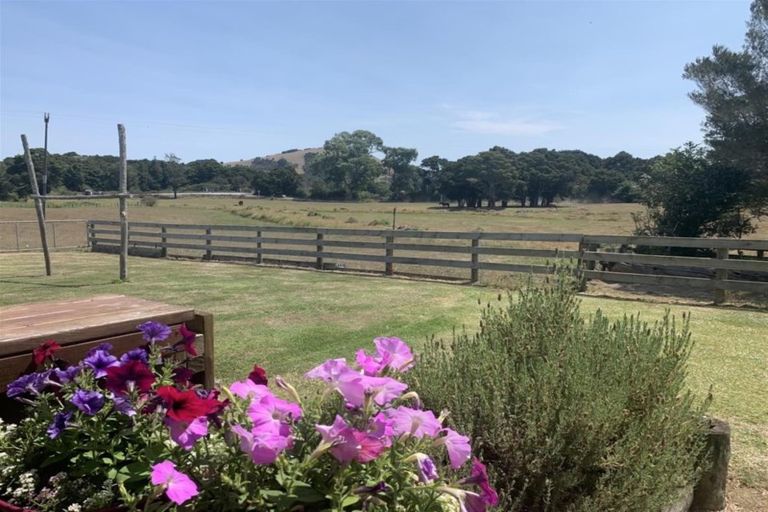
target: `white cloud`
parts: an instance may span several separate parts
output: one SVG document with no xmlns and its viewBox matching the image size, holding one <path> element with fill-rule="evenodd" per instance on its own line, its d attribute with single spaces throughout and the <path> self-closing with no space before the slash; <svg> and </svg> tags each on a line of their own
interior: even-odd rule
<svg viewBox="0 0 768 512">
<path fill-rule="evenodd" d="M 481 134 L 506 135 L 541 135 L 564 128 L 560 124 L 549 121 L 510 117 L 503 117 L 497 113 L 493 112 L 470 110 L 457 110 L 451 109 L 458 119 L 451 122 L 451 126 L 463 132 Z"/>
</svg>

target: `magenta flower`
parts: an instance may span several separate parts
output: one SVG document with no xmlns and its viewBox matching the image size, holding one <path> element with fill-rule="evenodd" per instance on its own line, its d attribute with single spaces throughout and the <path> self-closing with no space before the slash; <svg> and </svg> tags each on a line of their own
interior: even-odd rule
<svg viewBox="0 0 768 512">
<path fill-rule="evenodd" d="M 399 397 L 408 387 L 407 385 L 389 377 L 375 377 L 363 376 L 361 381 L 365 389 L 365 393 L 373 398 L 374 402 L 379 406 L 383 406 Z"/>
<path fill-rule="evenodd" d="M 186 324 L 182 324 L 179 329 L 179 333 L 182 337 L 181 341 L 176 344 L 181 345 L 186 352 L 193 357 L 198 355 L 195 345 L 196 333 L 187 328 Z"/>
<path fill-rule="evenodd" d="M 78 389 L 74 394 L 71 402 L 81 411 L 87 415 L 94 415 L 100 411 L 104 405 L 105 401 L 104 395 L 97 391 L 89 391 L 82 389 Z"/>
<path fill-rule="evenodd" d="M 243 451 L 251 456 L 254 463 L 259 464 L 271 464 L 275 462 L 280 453 L 291 446 L 292 442 L 292 437 L 281 435 L 278 429 L 272 429 L 268 426 L 261 429 L 253 429 L 249 431 L 239 425 L 233 425 L 232 430 L 240 438 L 240 446 Z"/>
<path fill-rule="evenodd" d="M 471 447 L 469 437 L 464 436 L 449 428 L 443 429 L 446 435 L 436 440 L 435 445 L 445 445 L 450 461 L 452 468 L 457 469 L 461 467 L 471 456 Z"/>
<path fill-rule="evenodd" d="M 359 431 L 351 427 L 342 417 L 337 415 L 332 425 L 316 425 L 316 429 L 321 436 L 324 442 L 331 444 L 330 452 L 339 462 L 346 463 L 355 460 L 362 463 L 366 463 L 375 459 L 387 448 L 382 440 L 364 432 Z"/>
<path fill-rule="evenodd" d="M 267 395 L 271 394 L 271 391 L 264 385 L 255 384 L 252 380 L 246 378 L 245 380 L 233 382 L 229 388 L 232 393 L 237 396 L 244 399 L 251 398 L 254 400 L 258 400 Z"/>
<path fill-rule="evenodd" d="M 394 430 L 392 426 L 393 422 L 383 414 L 381 412 L 371 420 L 367 430 L 368 434 L 381 441 L 387 447 L 391 446 L 391 438 L 394 434 Z"/>
<path fill-rule="evenodd" d="M 421 482 L 427 484 L 432 482 L 439 478 L 436 466 L 433 460 L 425 454 L 421 453 L 416 453 L 415 455 L 418 469 L 419 471 L 419 478 Z"/>
<path fill-rule="evenodd" d="M 178 471 L 174 463 L 166 460 L 152 466 L 151 479 L 151 483 L 162 487 L 165 491 L 166 497 L 179 506 L 198 494 L 198 488 L 194 481 L 190 479 L 187 475 Z"/>
<path fill-rule="evenodd" d="M 358 365 L 363 371 L 366 376 L 379 376 L 386 367 L 388 362 L 382 358 L 369 355 L 362 349 L 359 349 L 356 353 L 356 361 Z"/>
<path fill-rule="evenodd" d="M 389 409 L 382 411 L 388 418 L 392 420 L 392 427 L 395 435 L 410 435 L 417 438 L 428 437 L 436 437 L 443 427 L 431 411 L 425 410 L 412 409 L 403 405 L 394 409 Z"/>
<path fill-rule="evenodd" d="M 252 421 L 254 429 L 259 430 L 266 428 L 270 430 L 276 430 L 282 435 L 287 437 L 290 433 L 290 423 L 300 418 L 302 414 L 301 408 L 296 404 L 286 401 L 274 396 L 271 393 L 264 396 L 259 400 L 253 400 L 248 408 L 247 413 Z"/>
<path fill-rule="evenodd" d="M 472 461 L 472 468 L 470 476 L 460 481 L 461 484 L 467 484 L 479 486 L 481 490 L 480 497 L 485 504 L 492 506 L 496 506 L 499 501 L 498 495 L 495 490 L 491 487 L 485 465 L 476 458 Z"/>
<path fill-rule="evenodd" d="M 168 418 L 164 421 L 170 430 L 170 434 L 173 441 L 186 450 L 191 450 L 197 440 L 208 434 L 208 420 L 203 416 L 188 422 L 178 421 Z"/>
<path fill-rule="evenodd" d="M 137 329 L 142 332 L 143 336 L 142 335 L 143 340 L 152 343 L 163 341 L 169 338 L 172 332 L 171 328 L 169 326 L 159 322 L 153 321 L 148 321 L 137 326 Z"/>
</svg>

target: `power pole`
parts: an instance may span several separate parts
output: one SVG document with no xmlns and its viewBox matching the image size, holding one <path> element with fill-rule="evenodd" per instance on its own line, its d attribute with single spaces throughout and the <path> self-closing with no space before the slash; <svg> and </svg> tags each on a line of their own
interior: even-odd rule
<svg viewBox="0 0 768 512">
<path fill-rule="evenodd" d="M 47 195 L 48 189 L 48 171 L 47 167 L 48 153 L 47 145 L 48 147 L 48 125 L 50 117 L 50 114 L 46 112 L 44 115 L 45 130 L 44 145 L 44 160 L 43 165 L 42 184 L 42 188 L 41 195 Z M 42 203 L 43 218 L 46 214 L 46 202 L 43 198 Z"/>
</svg>

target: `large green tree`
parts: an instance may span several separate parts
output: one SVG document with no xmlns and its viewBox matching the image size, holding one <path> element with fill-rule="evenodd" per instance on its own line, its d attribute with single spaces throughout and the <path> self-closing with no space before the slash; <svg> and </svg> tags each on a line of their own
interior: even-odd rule
<svg viewBox="0 0 768 512">
<path fill-rule="evenodd" d="M 700 58 L 686 66 L 684 76 L 697 84 L 698 89 L 690 94 L 691 99 L 705 109 L 707 114 L 705 125 L 706 142 L 713 148 L 712 158 L 728 167 L 747 171 L 749 180 L 741 193 L 743 206 L 751 209 L 757 215 L 768 213 L 768 113 L 768 0 L 755 0 L 751 6 L 751 13 L 744 47 L 739 51 L 734 51 L 718 45 L 713 48 L 712 55 Z"/>
<path fill-rule="evenodd" d="M 385 168 L 390 169 L 392 173 L 390 184 L 391 199 L 398 200 L 414 199 L 418 195 L 421 190 L 421 176 L 420 169 L 412 164 L 418 156 L 417 150 L 412 148 L 392 147 L 385 147 L 383 150 L 385 156 L 382 162 Z"/>
<path fill-rule="evenodd" d="M 383 175 L 384 168 L 381 163 L 372 153 L 383 150 L 383 141 L 373 133 L 363 130 L 357 130 L 353 132 L 341 132 L 325 142 L 322 153 L 313 159 L 307 169 L 312 189 L 313 196 L 324 198 L 358 199 L 368 194 L 377 194 L 377 179 Z"/>
</svg>

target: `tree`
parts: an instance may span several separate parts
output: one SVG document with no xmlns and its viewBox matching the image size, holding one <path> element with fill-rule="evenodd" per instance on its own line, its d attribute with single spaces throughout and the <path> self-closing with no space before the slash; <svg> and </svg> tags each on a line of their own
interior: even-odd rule
<svg viewBox="0 0 768 512">
<path fill-rule="evenodd" d="M 713 149 L 712 158 L 726 167 L 747 171 L 748 180 L 740 194 L 742 206 L 749 209 L 757 216 L 768 213 L 768 0 L 755 0 L 751 6 L 751 14 L 744 46 L 741 51 L 733 51 L 718 45 L 714 46 L 711 56 L 699 58 L 685 67 L 684 77 L 694 81 L 699 89 L 689 94 L 691 99 L 706 110 L 705 133 L 706 141 Z"/>
<path fill-rule="evenodd" d="M 436 193 L 439 189 L 439 178 L 441 171 L 448 165 L 448 160 L 435 155 L 422 159 L 420 166 L 421 170 L 422 196 L 425 199 L 436 199 Z"/>
<path fill-rule="evenodd" d="M 301 178 L 293 166 L 283 159 L 279 160 L 289 165 L 278 165 L 272 169 L 265 171 L 260 171 L 255 174 L 252 183 L 255 193 L 265 196 L 295 196 L 299 193 L 301 185 Z"/>
<path fill-rule="evenodd" d="M 421 180 L 419 168 L 411 164 L 416 160 L 418 154 L 417 149 L 397 147 L 384 147 L 383 149 L 385 156 L 382 163 L 385 167 L 391 169 L 392 175 L 390 186 L 391 198 L 395 200 L 414 199 L 421 189 Z"/>
<path fill-rule="evenodd" d="M 655 236 L 681 236 L 688 237 L 711 236 L 738 236 L 755 230 L 748 217 L 744 216 L 740 195 L 749 179 L 749 172 L 727 167 L 721 161 L 713 161 L 705 148 L 689 143 L 683 147 L 672 151 L 657 162 L 645 178 L 641 191 L 641 201 L 647 209 L 644 215 L 636 216 L 637 234 Z"/>
<path fill-rule="evenodd" d="M 178 189 L 187 182 L 185 170 L 181 163 L 181 159 L 173 153 L 168 153 L 164 155 L 166 160 L 165 165 L 165 182 L 172 190 L 174 195 L 174 199 L 177 199 Z"/>
<path fill-rule="evenodd" d="M 311 182 L 313 196 L 324 198 L 358 199 L 366 194 L 377 194 L 376 179 L 383 175 L 383 165 L 372 153 L 383 149 L 383 141 L 373 133 L 363 130 L 357 130 L 353 132 L 341 132 L 325 142 L 322 153 L 312 159 L 306 171 Z"/>
</svg>

